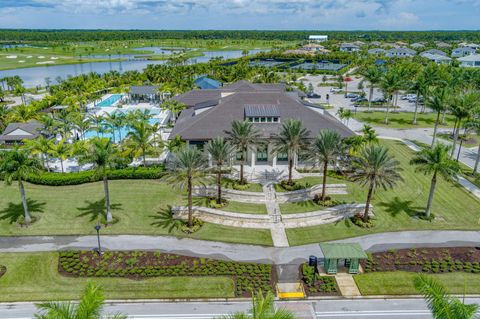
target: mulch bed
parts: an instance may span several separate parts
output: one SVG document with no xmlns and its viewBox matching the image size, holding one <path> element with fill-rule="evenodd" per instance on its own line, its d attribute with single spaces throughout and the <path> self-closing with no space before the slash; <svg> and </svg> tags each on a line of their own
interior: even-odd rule
<svg viewBox="0 0 480 319">
<path fill-rule="evenodd" d="M 7 270 L 6 266 L 0 265 L 0 278 L 5 274 Z"/>
<path fill-rule="evenodd" d="M 59 273 L 65 276 L 78 277 L 119 277 L 137 280 L 152 277 L 195 276 L 226 276 L 232 278 L 235 283 L 235 296 L 240 297 L 247 297 L 251 295 L 251 291 L 273 291 L 276 275 L 273 267 L 267 264 L 245 263 L 218 260 L 206 258 L 199 258 L 165 253 L 146 251 L 106 251 L 100 257 L 97 253 L 90 251 L 60 251 L 58 269 Z"/>
<path fill-rule="evenodd" d="M 315 282 L 312 281 L 313 277 L 310 271 L 314 268 L 309 267 L 307 263 L 300 266 L 299 270 L 302 275 L 302 281 L 304 290 L 307 296 L 339 296 L 340 294 L 339 289 L 334 276 L 320 276 L 317 274 L 315 274 Z"/>
<path fill-rule="evenodd" d="M 425 273 L 436 273 L 455 272 L 460 271 L 474 273 L 480 273 L 480 247 L 453 247 L 447 248 L 441 247 L 439 248 L 419 248 L 392 250 L 370 254 L 368 259 L 361 261 L 362 266 L 365 272 L 392 271 L 424 272 Z"/>
</svg>

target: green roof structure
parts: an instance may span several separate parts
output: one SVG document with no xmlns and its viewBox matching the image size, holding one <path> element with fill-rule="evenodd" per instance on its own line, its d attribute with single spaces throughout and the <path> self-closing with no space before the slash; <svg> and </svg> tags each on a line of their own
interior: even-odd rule
<svg viewBox="0 0 480 319">
<path fill-rule="evenodd" d="M 367 259 L 368 257 L 367 255 L 358 243 L 323 243 L 319 244 L 322 251 L 325 259 L 351 259 L 353 258 L 358 259 Z"/>
</svg>

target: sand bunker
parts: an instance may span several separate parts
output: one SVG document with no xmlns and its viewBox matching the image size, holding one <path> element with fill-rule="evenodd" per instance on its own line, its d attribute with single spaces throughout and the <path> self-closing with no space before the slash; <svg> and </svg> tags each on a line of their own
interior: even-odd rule
<svg viewBox="0 0 480 319">
<path fill-rule="evenodd" d="M 15 59 L 18 57 L 15 55 L 10 55 L 5 57 L 8 59 Z"/>
<path fill-rule="evenodd" d="M 52 61 L 44 61 L 40 62 L 35 63 L 37 64 L 53 64 L 56 62 Z"/>
</svg>

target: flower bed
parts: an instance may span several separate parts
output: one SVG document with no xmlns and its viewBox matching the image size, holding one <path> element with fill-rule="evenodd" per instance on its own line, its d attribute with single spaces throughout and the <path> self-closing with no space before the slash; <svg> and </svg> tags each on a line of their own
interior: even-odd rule
<svg viewBox="0 0 480 319">
<path fill-rule="evenodd" d="M 406 271 L 413 272 L 436 273 L 456 272 L 460 271 L 474 273 L 480 273 L 480 247 L 452 247 L 450 248 L 420 248 L 412 249 L 390 250 L 386 252 L 382 252 L 370 254 L 368 259 L 362 262 L 362 266 L 365 272 L 392 271 Z"/>
<path fill-rule="evenodd" d="M 244 297 L 249 296 L 252 290 L 272 291 L 274 280 L 274 272 L 272 266 L 267 264 L 243 263 L 217 260 L 213 259 L 191 257 L 158 252 L 126 251 L 127 252 L 111 251 L 104 252 L 102 256 L 98 256 L 95 252 L 87 251 L 66 251 L 59 254 L 59 271 L 62 275 L 78 277 L 119 277 L 135 279 L 154 277 L 189 276 L 227 276 L 234 280 L 236 289 L 235 293 L 237 297 Z"/>
<path fill-rule="evenodd" d="M 314 268 L 305 263 L 301 265 L 302 280 L 306 294 L 310 296 L 334 296 L 339 295 L 339 290 L 335 278 L 332 276 L 322 276 L 314 273 Z"/>
<path fill-rule="evenodd" d="M 0 278 L 5 274 L 7 270 L 6 266 L 2 265 L 0 265 Z"/>
</svg>

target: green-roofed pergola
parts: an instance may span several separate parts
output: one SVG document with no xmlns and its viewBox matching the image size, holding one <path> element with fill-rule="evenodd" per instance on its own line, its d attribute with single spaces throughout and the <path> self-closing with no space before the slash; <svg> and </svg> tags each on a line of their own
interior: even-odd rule
<svg viewBox="0 0 480 319">
<path fill-rule="evenodd" d="M 349 273 L 354 274 L 358 273 L 359 267 L 359 259 L 367 259 L 367 255 L 358 243 L 321 243 L 320 247 L 323 253 L 325 261 L 325 271 L 329 274 L 336 274 L 339 260 L 344 260 Z"/>
</svg>

